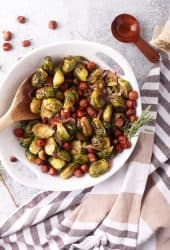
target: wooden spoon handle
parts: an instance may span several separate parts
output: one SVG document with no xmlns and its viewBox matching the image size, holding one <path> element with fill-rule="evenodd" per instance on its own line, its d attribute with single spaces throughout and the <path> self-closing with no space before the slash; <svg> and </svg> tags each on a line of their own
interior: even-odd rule
<svg viewBox="0 0 170 250">
<path fill-rule="evenodd" d="M 155 63 L 159 62 L 160 58 L 160 57 L 159 53 L 152 48 L 147 42 L 140 37 L 135 43 L 136 45 L 141 51 L 150 62 Z"/>
<path fill-rule="evenodd" d="M 14 121 L 12 120 L 11 115 L 12 114 L 8 113 L 6 114 L 2 117 L 0 119 L 0 131 L 4 130 L 6 128 L 11 125 Z"/>
</svg>

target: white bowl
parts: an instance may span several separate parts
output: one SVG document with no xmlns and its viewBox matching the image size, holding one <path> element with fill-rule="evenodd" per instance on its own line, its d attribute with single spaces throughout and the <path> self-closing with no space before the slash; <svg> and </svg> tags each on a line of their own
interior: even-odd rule
<svg viewBox="0 0 170 250">
<path fill-rule="evenodd" d="M 10 104 L 13 96 L 19 84 L 37 68 L 44 57 L 48 55 L 57 58 L 62 58 L 67 55 L 82 55 L 95 62 L 105 69 L 113 69 L 114 62 L 121 67 L 121 71 L 124 72 L 123 78 L 127 79 L 135 90 L 139 93 L 138 85 L 134 74 L 127 60 L 118 52 L 112 48 L 97 43 L 82 41 L 69 41 L 67 42 L 60 42 L 35 50 L 16 63 L 16 64 L 9 73 L 2 85 L 1 92 L 1 96 L 0 115 L 3 115 L 6 111 Z M 98 178 L 93 178 L 87 175 L 81 178 L 77 178 L 73 177 L 67 180 L 63 180 L 58 177 L 54 177 L 41 173 L 39 167 L 33 164 L 29 163 L 25 157 L 24 151 L 21 147 L 13 134 L 13 130 L 16 125 L 14 125 L 5 130 L 0 133 L 0 157 L 4 166 L 11 177 L 13 178 L 21 184 L 35 188 L 60 191 L 61 190 L 73 190 L 86 188 L 97 184 L 104 181 L 118 171 L 124 164 L 132 153 L 136 144 L 138 137 L 134 137 L 132 140 L 132 146 L 115 157 L 112 162 L 112 167 L 110 171 Z M 141 100 L 139 95 L 137 106 L 137 115 L 141 115 Z M 10 163 L 10 156 L 15 156 L 20 160 L 15 163 Z"/>
</svg>

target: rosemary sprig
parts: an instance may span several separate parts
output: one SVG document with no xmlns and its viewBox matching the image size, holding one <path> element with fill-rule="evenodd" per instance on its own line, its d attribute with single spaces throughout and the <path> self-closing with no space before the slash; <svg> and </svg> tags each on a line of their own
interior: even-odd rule
<svg viewBox="0 0 170 250">
<path fill-rule="evenodd" d="M 142 112 L 142 113 L 140 117 L 133 123 L 132 124 L 130 127 L 126 127 L 124 131 L 125 134 L 129 139 L 135 136 L 136 136 L 137 133 L 139 129 L 148 123 L 153 120 L 153 118 L 150 114 L 150 112 L 151 106 L 149 106 L 143 111 Z"/>
</svg>

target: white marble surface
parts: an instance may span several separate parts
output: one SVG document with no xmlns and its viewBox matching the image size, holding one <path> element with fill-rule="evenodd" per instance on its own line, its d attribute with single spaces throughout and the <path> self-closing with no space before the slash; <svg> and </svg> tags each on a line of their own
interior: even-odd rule
<svg viewBox="0 0 170 250">
<path fill-rule="evenodd" d="M 0 0 L 0 82 L 0 86 L 3 82 L 3 78 L 14 64 L 18 57 L 22 57 L 28 52 L 40 46 L 57 41 L 72 39 L 90 40 L 106 44 L 117 49 L 126 57 L 133 68 L 140 85 L 148 71 L 152 66 L 134 46 L 130 44 L 124 44 L 120 43 L 113 38 L 110 30 L 110 26 L 113 18 L 120 13 L 131 13 L 137 17 L 142 27 L 141 33 L 146 40 L 150 40 L 154 26 L 157 24 L 163 24 L 169 15 L 170 5 L 170 0 L 48 0 Z M 22 186 L 11 179 L 4 169 L 1 172 L 10 188 L 18 204 L 22 204 L 39 191 Z M 0 185 L 0 224 L 15 208 L 3 185 Z M 1 49 L 2 41 L 2 30 L 10 30 L 15 34 L 12 42 L 14 49 L 9 52 L 5 52 Z M 58 29 L 53 31 L 48 29 L 48 21 L 54 18 L 58 23 Z M 25 15 L 28 19 L 26 24 L 18 24 L 15 18 L 19 15 Z M 21 47 L 21 41 L 26 39 L 31 39 L 32 46 L 28 48 Z"/>
</svg>

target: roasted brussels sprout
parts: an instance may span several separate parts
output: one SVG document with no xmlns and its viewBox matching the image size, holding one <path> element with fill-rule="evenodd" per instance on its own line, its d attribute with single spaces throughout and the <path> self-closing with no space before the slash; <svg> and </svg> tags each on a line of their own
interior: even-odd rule
<svg viewBox="0 0 170 250">
<path fill-rule="evenodd" d="M 22 138 L 20 142 L 20 145 L 25 148 L 28 148 L 32 140 L 32 137 L 27 137 L 29 138 L 25 137 L 27 138 Z"/>
<path fill-rule="evenodd" d="M 39 68 L 33 75 L 31 81 L 32 86 L 37 88 L 42 87 L 45 82 L 46 82 L 48 75 L 42 68 Z"/>
<path fill-rule="evenodd" d="M 99 160 L 95 162 L 94 162 L 90 165 L 89 172 L 90 176 L 92 177 L 96 177 L 100 176 L 106 172 L 106 170 L 107 172 L 109 168 L 109 164 L 107 160 L 106 159 L 102 159 L 100 160 Z"/>
<path fill-rule="evenodd" d="M 87 162 L 88 162 L 88 156 L 85 154 L 81 154 L 83 153 L 75 155 L 74 155 L 73 159 L 74 157 L 74 162 L 79 165 L 84 164 Z"/>
<path fill-rule="evenodd" d="M 57 88 L 64 83 L 64 75 L 61 69 L 59 68 L 57 68 L 54 75 L 53 80 L 53 87 L 56 88 Z"/>
<path fill-rule="evenodd" d="M 102 89 L 96 88 L 95 88 L 92 93 L 90 97 L 90 104 L 96 109 L 101 109 L 105 104 L 105 99 L 103 98 L 103 94 L 101 90 Z"/>
<path fill-rule="evenodd" d="M 55 97 L 55 92 L 53 87 L 51 86 L 46 86 L 42 87 L 36 90 L 36 98 L 39 99 L 50 98 Z"/>
<path fill-rule="evenodd" d="M 30 108 L 31 112 L 35 114 L 39 114 L 40 113 L 42 101 L 37 99 L 37 98 L 34 97 L 31 102 L 30 104 Z"/>
<path fill-rule="evenodd" d="M 46 144 L 44 148 L 46 154 L 49 155 L 53 155 L 57 147 L 57 145 L 53 137 L 49 137 L 46 142 Z"/>
<path fill-rule="evenodd" d="M 104 110 L 103 113 L 103 121 L 109 123 L 111 119 L 112 113 L 112 105 L 110 104 L 108 104 Z"/>
<path fill-rule="evenodd" d="M 57 140 L 62 141 L 69 141 L 71 138 L 70 134 L 68 132 L 62 123 L 58 122 L 57 123 L 56 138 Z"/>
<path fill-rule="evenodd" d="M 109 147 L 110 147 L 110 138 L 106 136 L 103 137 L 99 136 L 93 136 L 91 141 L 93 146 L 99 150 L 103 150 Z"/>
<path fill-rule="evenodd" d="M 66 59 L 65 57 L 63 64 L 62 69 L 64 73 L 69 73 L 75 69 L 77 63 L 74 57 L 67 57 Z"/>
<path fill-rule="evenodd" d="M 78 65 L 77 65 L 74 71 L 74 73 L 75 77 L 76 77 L 81 81 L 86 81 L 88 76 L 88 72 L 85 67 L 84 65 L 80 64 Z"/>
<path fill-rule="evenodd" d="M 60 111 L 61 110 L 63 105 L 62 104 L 59 100 L 56 100 L 56 98 L 50 98 L 46 99 L 43 99 L 42 104 L 42 109 L 45 109 L 53 113 L 54 114 Z"/>
<path fill-rule="evenodd" d="M 88 118 L 86 117 L 82 117 L 80 121 L 80 124 L 83 134 L 88 137 L 89 135 L 90 137 L 93 133 L 93 128 Z"/>
<path fill-rule="evenodd" d="M 46 124 L 40 123 L 38 123 L 34 125 L 32 129 L 32 131 L 35 137 L 42 138 L 46 138 L 44 139 L 48 138 L 53 135 L 55 131 L 48 125 Z"/>
<path fill-rule="evenodd" d="M 60 177 L 64 179 L 68 179 L 69 178 L 73 175 L 74 171 L 76 168 L 77 167 L 75 163 L 73 162 L 69 164 L 62 170 L 61 169 Z"/>
<path fill-rule="evenodd" d="M 126 103 L 124 98 L 121 96 L 115 96 L 115 97 L 111 99 L 111 102 L 114 108 L 120 107 L 121 108 L 125 108 L 126 107 Z"/>
<path fill-rule="evenodd" d="M 82 149 L 81 142 L 80 140 L 76 140 L 72 141 L 72 150 L 71 151 L 72 155 L 75 155 L 80 154 Z"/>
<path fill-rule="evenodd" d="M 107 86 L 116 86 L 117 84 L 117 77 L 116 73 L 113 72 L 109 70 L 107 70 L 106 78 Z"/>
<path fill-rule="evenodd" d="M 59 158 L 54 157 L 50 157 L 48 161 L 49 161 L 50 165 L 57 170 L 61 170 L 65 165 L 65 161 Z"/>
<path fill-rule="evenodd" d="M 119 77 L 118 82 L 120 86 L 120 88 L 126 98 L 128 98 L 128 95 L 131 89 L 131 86 L 129 82 L 121 78 L 120 79 Z"/>
<path fill-rule="evenodd" d="M 46 56 L 43 61 L 41 67 L 42 69 L 51 74 L 53 73 L 54 65 L 54 63 L 51 57 L 50 56 Z"/>
<path fill-rule="evenodd" d="M 57 154 L 59 158 L 67 162 L 71 162 L 72 158 L 71 154 L 67 151 L 65 150 L 60 150 L 62 149 L 58 150 Z"/>
<path fill-rule="evenodd" d="M 94 131 L 97 136 L 102 136 L 106 135 L 106 131 L 101 121 L 99 121 L 101 120 L 97 118 L 93 118 L 92 123 L 94 130 Z"/>
<path fill-rule="evenodd" d="M 25 153 L 26 157 L 29 161 L 33 163 L 36 158 L 36 155 L 35 155 L 31 153 L 27 150 Z"/>
<path fill-rule="evenodd" d="M 37 155 L 41 149 L 41 147 L 37 145 L 36 139 L 34 138 L 31 143 L 29 147 L 29 152 L 35 155 Z"/>
<path fill-rule="evenodd" d="M 103 70 L 99 68 L 96 69 L 92 72 L 91 73 L 88 78 L 88 82 L 93 83 L 94 83 L 99 79 L 101 78 L 103 74 Z"/>
<path fill-rule="evenodd" d="M 65 126 L 69 134 L 72 136 L 76 133 L 77 129 L 77 126 L 75 122 L 69 122 L 65 124 Z"/>
<path fill-rule="evenodd" d="M 72 110 L 74 107 L 75 102 L 78 100 L 78 96 L 74 88 L 71 88 L 67 90 L 64 92 L 65 99 L 63 108 L 67 110 Z"/>
<path fill-rule="evenodd" d="M 104 159 L 109 158 L 112 156 L 113 152 L 113 146 L 109 147 L 105 149 L 104 150 L 97 153 L 97 154 L 100 159 Z"/>
</svg>

